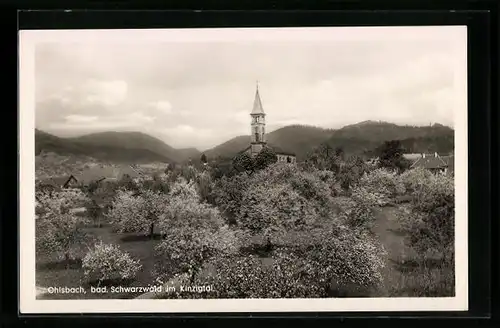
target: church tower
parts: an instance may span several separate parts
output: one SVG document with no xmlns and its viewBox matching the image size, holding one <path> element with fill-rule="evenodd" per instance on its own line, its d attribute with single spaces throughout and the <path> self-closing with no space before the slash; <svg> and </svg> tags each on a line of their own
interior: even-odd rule
<svg viewBox="0 0 500 328">
<path fill-rule="evenodd" d="M 251 117 L 251 157 L 257 155 L 266 144 L 265 131 L 265 114 L 262 107 L 262 104 L 259 93 L 258 84 L 257 84 L 255 97 L 252 111 L 250 115 Z"/>
</svg>

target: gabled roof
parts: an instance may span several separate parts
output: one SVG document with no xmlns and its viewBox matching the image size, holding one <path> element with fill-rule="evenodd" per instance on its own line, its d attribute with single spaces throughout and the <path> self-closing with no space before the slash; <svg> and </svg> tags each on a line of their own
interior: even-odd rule
<svg viewBox="0 0 500 328">
<path fill-rule="evenodd" d="M 76 180 L 74 176 L 72 175 L 66 175 L 62 176 L 52 177 L 40 180 L 41 184 L 46 186 L 48 185 L 59 188 L 62 187 L 66 187 L 66 186 L 70 180 L 72 178 Z"/>
<path fill-rule="evenodd" d="M 428 169 L 433 169 L 444 168 L 448 166 L 448 165 L 439 155 L 429 154 L 430 155 L 425 155 L 425 157 L 420 158 L 411 165 L 412 169 L 414 167 L 420 167 Z"/>
<path fill-rule="evenodd" d="M 259 92 L 258 87 L 257 87 L 254 101 L 253 108 L 251 115 L 256 114 L 265 114 L 263 110 L 262 104 Z"/>
</svg>

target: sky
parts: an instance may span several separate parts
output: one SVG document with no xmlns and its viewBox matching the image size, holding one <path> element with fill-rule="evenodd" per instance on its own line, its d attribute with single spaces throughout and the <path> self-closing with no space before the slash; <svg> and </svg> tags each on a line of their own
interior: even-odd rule
<svg viewBox="0 0 500 328">
<path fill-rule="evenodd" d="M 192 147 L 205 150 L 237 136 L 250 134 L 250 113 L 252 109 L 257 80 L 269 132 L 286 125 L 301 124 L 333 128 L 368 120 L 381 120 L 399 124 L 424 125 L 439 123 L 454 127 L 454 111 L 465 105 L 466 63 L 466 28 L 451 27 L 424 27 L 350 28 L 346 27 L 285 29 L 124 30 L 40 31 L 34 50 L 35 116 L 36 127 L 62 137 L 105 131 L 140 131 L 156 137 L 177 148 Z"/>
</svg>

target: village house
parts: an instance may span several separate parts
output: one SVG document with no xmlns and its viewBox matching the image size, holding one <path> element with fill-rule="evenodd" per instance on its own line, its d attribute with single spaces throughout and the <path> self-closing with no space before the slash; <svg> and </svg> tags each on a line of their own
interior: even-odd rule
<svg viewBox="0 0 500 328">
<path fill-rule="evenodd" d="M 64 175 L 66 176 L 62 176 L 52 177 L 48 178 L 39 180 L 37 184 L 38 188 L 41 188 L 53 190 L 58 190 L 77 187 L 78 181 L 74 175 Z"/>
<path fill-rule="evenodd" d="M 440 156 L 436 153 L 432 154 L 422 154 L 421 157 L 414 161 L 410 168 L 424 168 L 434 173 L 448 174 L 448 163 Z"/>
<path fill-rule="evenodd" d="M 270 148 L 276 153 L 278 162 L 292 163 L 296 163 L 296 155 L 292 152 L 286 151 L 267 143 L 265 129 L 265 117 L 266 115 L 263 109 L 262 103 L 259 92 L 258 86 L 257 85 L 253 108 L 251 115 L 251 141 L 249 146 L 238 153 L 246 153 L 253 157 L 255 157 L 263 148 Z"/>
<path fill-rule="evenodd" d="M 105 181 L 119 181 L 125 177 L 129 177 L 133 180 L 139 177 L 140 173 L 130 165 L 120 165 L 114 166 L 110 165 L 108 166 L 94 167 L 86 169 L 80 174 L 76 178 L 79 184 L 86 186 L 92 183 L 99 183 Z"/>
</svg>

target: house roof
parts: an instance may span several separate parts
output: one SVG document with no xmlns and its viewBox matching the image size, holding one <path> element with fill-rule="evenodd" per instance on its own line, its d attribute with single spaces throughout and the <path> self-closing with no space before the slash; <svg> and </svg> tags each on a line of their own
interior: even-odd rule
<svg viewBox="0 0 500 328">
<path fill-rule="evenodd" d="M 418 153 L 407 153 L 402 155 L 404 159 L 415 161 L 422 157 L 422 154 Z"/>
<path fill-rule="evenodd" d="M 253 107 L 253 111 L 252 109 L 251 115 L 254 114 L 265 114 L 263 110 L 262 104 L 258 88 L 258 85 L 257 87 L 254 102 Z"/>
<path fill-rule="evenodd" d="M 448 165 L 439 155 L 430 154 L 424 156 L 426 157 L 422 157 L 417 160 L 413 163 L 411 167 L 420 167 L 428 169 L 432 169 L 443 168 L 447 167 Z"/>
<path fill-rule="evenodd" d="M 276 154 L 283 155 L 297 156 L 295 154 L 295 153 L 287 151 L 273 145 L 268 146 L 270 147 L 274 150 Z"/>
<path fill-rule="evenodd" d="M 44 185 L 50 185 L 56 187 L 63 187 L 69 180 L 74 175 L 66 175 L 62 176 L 52 177 L 40 180 L 40 183 Z"/>
<path fill-rule="evenodd" d="M 84 183 L 89 183 L 95 181 L 110 179 L 117 180 L 121 179 L 124 175 L 128 175 L 133 178 L 139 176 L 138 172 L 128 165 L 124 165 L 120 166 L 112 166 L 98 167 L 94 167 L 87 169 L 80 174 L 76 177 L 79 182 Z"/>
</svg>

